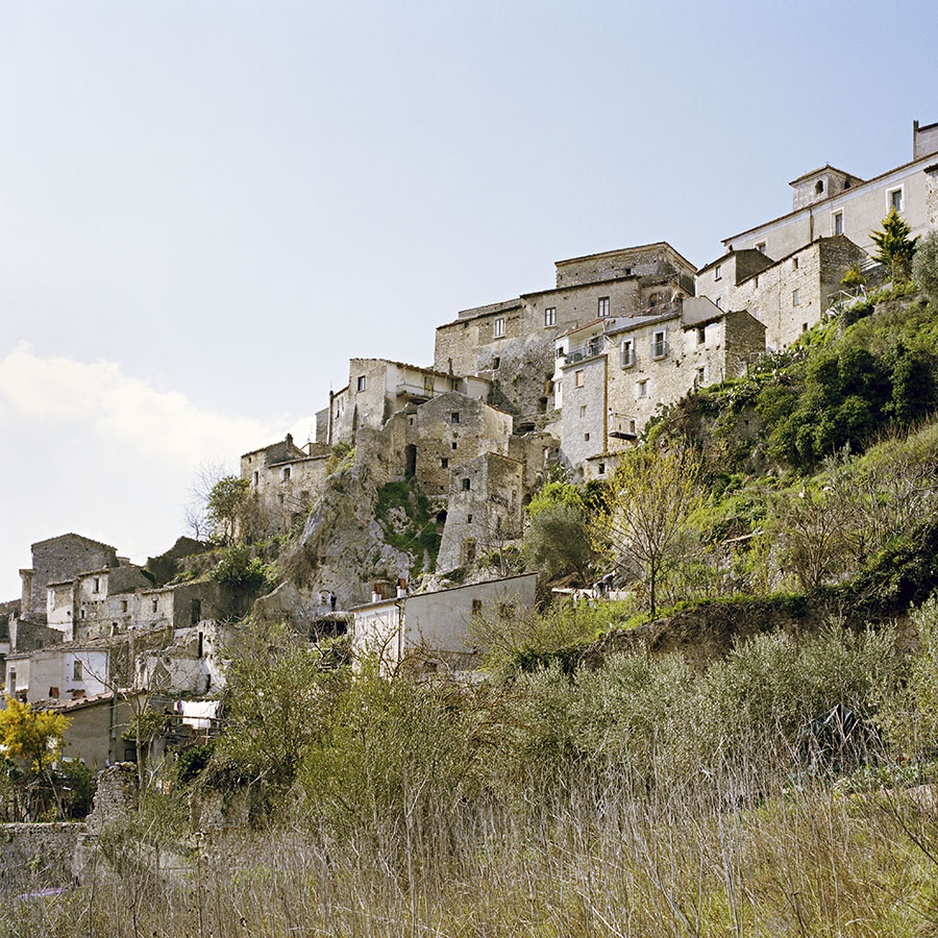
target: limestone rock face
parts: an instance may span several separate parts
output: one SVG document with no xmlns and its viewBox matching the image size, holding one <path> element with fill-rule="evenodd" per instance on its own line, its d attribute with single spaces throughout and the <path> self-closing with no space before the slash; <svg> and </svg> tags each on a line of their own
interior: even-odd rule
<svg viewBox="0 0 938 938">
<path fill-rule="evenodd" d="M 400 577 L 406 577 L 414 561 L 412 554 L 386 544 L 383 531 L 375 517 L 376 488 L 369 465 L 357 459 L 350 469 L 330 476 L 326 481 L 322 495 L 307 519 L 295 560 L 303 587 L 314 595 L 320 592 L 335 594 L 339 609 L 371 601 L 372 581 L 387 580 L 393 583 Z"/>
</svg>

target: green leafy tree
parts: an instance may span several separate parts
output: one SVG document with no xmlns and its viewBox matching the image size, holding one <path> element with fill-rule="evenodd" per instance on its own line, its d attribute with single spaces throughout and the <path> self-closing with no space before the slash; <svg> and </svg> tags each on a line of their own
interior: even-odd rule
<svg viewBox="0 0 938 938">
<path fill-rule="evenodd" d="M 218 740 L 209 775 L 217 779 L 228 776 L 252 783 L 271 794 L 285 791 L 293 782 L 304 752 L 323 732 L 334 697 L 346 683 L 345 670 L 332 668 L 334 661 L 325 651 L 311 645 L 282 625 L 274 625 L 247 635 L 228 669 L 226 694 L 224 700 L 225 730 Z"/>
<path fill-rule="evenodd" d="M 880 229 L 869 234 L 876 247 L 873 258 L 888 267 L 894 280 L 906 281 L 911 278 L 913 259 L 918 238 L 911 238 L 911 227 L 893 207 L 883 220 Z"/>
<path fill-rule="evenodd" d="M 938 232 L 932 231 L 923 237 L 917 245 L 913 261 L 912 270 L 913 279 L 925 292 L 933 303 L 938 302 Z"/>
<path fill-rule="evenodd" d="M 687 450 L 658 452 L 647 446 L 627 454 L 621 461 L 611 481 L 607 502 L 598 513 L 592 527 L 595 546 L 618 566 L 641 577 L 647 588 L 650 614 L 657 613 L 657 590 L 662 576 L 676 564 L 686 558 L 689 517 L 699 501 L 698 481 L 701 470 L 699 457 Z"/>
<path fill-rule="evenodd" d="M 210 491 L 207 502 L 207 511 L 209 520 L 214 526 L 217 534 L 225 545 L 233 543 L 241 534 L 245 515 L 250 499 L 250 485 L 248 480 L 233 476 L 227 476 L 215 483 Z"/>
</svg>

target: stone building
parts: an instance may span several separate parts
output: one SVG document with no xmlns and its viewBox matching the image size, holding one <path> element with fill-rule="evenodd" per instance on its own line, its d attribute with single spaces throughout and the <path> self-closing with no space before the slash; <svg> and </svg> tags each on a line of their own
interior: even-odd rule
<svg viewBox="0 0 938 938">
<path fill-rule="evenodd" d="M 676 402 L 696 388 L 742 374 L 751 359 L 765 350 L 765 327 L 746 312 L 725 312 L 705 298 L 686 298 L 645 315 L 597 321 L 567 332 L 555 341 L 555 401 L 560 412 L 560 444 L 562 460 L 578 479 L 586 478 L 588 462 L 592 461 L 596 477 L 603 478 L 613 466 L 615 454 L 634 443 L 646 424 L 662 405 Z"/>
<path fill-rule="evenodd" d="M 921 234 L 938 224 L 936 193 L 938 186 L 938 123 L 922 126 L 916 121 L 913 125 L 912 161 L 867 180 L 827 165 L 792 180 L 793 204 L 791 212 L 724 239 L 723 243 L 727 252 L 757 250 L 776 260 L 789 257 L 805 246 L 823 237 L 845 236 L 867 253 L 873 248 L 869 233 L 878 229 L 889 210 L 894 206 L 911 226 L 913 235 Z"/>
<path fill-rule="evenodd" d="M 483 376 L 493 381 L 493 394 L 490 401 L 517 414 L 515 431 L 534 429 L 549 408 L 554 338 L 570 329 L 596 319 L 632 315 L 692 293 L 695 267 L 664 242 L 569 259 L 556 262 L 556 287 L 496 304 L 461 311 L 457 319 L 436 329 L 435 367 L 445 371 Z"/>
<path fill-rule="evenodd" d="M 49 699 L 77 699 L 98 695 L 109 690 L 111 675 L 111 649 L 99 643 L 67 642 L 28 652 L 11 653 L 7 659 L 6 694 L 31 703 Z"/>
<path fill-rule="evenodd" d="M 354 617 L 352 647 L 356 659 L 375 655 L 386 670 L 393 670 L 408 658 L 418 659 L 421 667 L 471 670 L 479 667 L 481 649 L 470 631 L 470 622 L 477 616 L 512 618 L 535 606 L 536 574 L 525 574 L 437 591 L 382 600 L 354 607 L 350 610 Z"/>
<path fill-rule="evenodd" d="M 507 457 L 512 425 L 511 415 L 476 399 L 452 390 L 418 406 L 413 414 L 408 417 L 407 447 L 405 473 L 415 476 L 423 492 L 428 495 L 446 495 L 450 490 L 452 470 L 486 453 L 495 453 Z"/>
<path fill-rule="evenodd" d="M 381 429 L 390 418 L 410 405 L 423 403 L 453 390 L 481 400 L 488 399 L 489 382 L 470 373 L 460 374 L 381 359 L 355 359 L 350 360 L 348 386 L 330 395 L 329 408 L 316 414 L 317 441 L 329 446 L 339 442 L 354 445 L 359 428 Z"/>
<path fill-rule="evenodd" d="M 295 445 L 291 434 L 287 434 L 285 440 L 242 455 L 240 465 L 240 477 L 249 483 L 251 497 L 255 500 L 246 522 L 254 529 L 251 533 L 261 536 L 281 535 L 287 533 L 298 518 L 305 517 L 312 503 L 319 495 L 328 470 L 329 450 L 325 444 L 309 442 L 305 450 Z"/>
<path fill-rule="evenodd" d="M 437 570 L 443 572 L 471 565 L 489 553 L 502 549 L 521 537 L 523 522 L 522 510 L 524 467 L 518 460 L 492 453 L 485 453 L 453 470 L 441 544 L 437 560 Z"/>
<path fill-rule="evenodd" d="M 31 544 L 32 568 L 20 570 L 23 586 L 21 615 L 45 618 L 47 604 L 47 590 L 50 583 L 62 583 L 85 571 L 116 567 L 121 564 L 114 547 L 73 533 L 69 533 Z"/>
<path fill-rule="evenodd" d="M 137 608 L 136 593 L 152 587 L 152 583 L 139 566 L 127 565 L 90 571 L 60 583 L 48 584 L 46 613 L 48 626 L 62 632 L 63 640 L 68 641 L 79 638 L 90 638 L 126 630 L 132 627 Z"/>
<path fill-rule="evenodd" d="M 843 234 L 831 237 L 820 237 L 776 261 L 754 248 L 732 251 L 702 268 L 697 275 L 697 295 L 711 298 L 723 310 L 746 310 L 766 326 L 766 345 L 770 350 L 786 347 L 798 339 L 802 333 L 813 327 L 840 296 L 840 279 L 851 265 L 863 265 L 868 259 L 867 254 Z"/>
</svg>

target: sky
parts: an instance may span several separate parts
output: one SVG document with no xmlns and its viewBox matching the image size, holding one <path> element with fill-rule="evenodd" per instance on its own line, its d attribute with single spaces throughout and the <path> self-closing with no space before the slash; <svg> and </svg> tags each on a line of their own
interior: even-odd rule
<svg viewBox="0 0 938 938">
<path fill-rule="evenodd" d="M 555 260 L 664 239 L 700 267 L 721 254 L 720 240 L 791 209 L 788 181 L 826 162 L 866 178 L 911 159 L 911 121 L 938 122 L 938 7 L 931 1 L 660 2 L 464 0 L 253 2 L 238 0 L 0 1 L 0 600 L 14 598 L 34 541 L 71 531 L 104 541 L 138 563 L 167 549 L 185 529 L 185 509 L 202 466 L 237 468 L 239 455 L 293 433 L 299 444 L 313 436 L 314 415 L 347 380 L 349 357 L 378 357 L 432 365 L 434 330 L 462 309 L 552 287 Z"/>
</svg>

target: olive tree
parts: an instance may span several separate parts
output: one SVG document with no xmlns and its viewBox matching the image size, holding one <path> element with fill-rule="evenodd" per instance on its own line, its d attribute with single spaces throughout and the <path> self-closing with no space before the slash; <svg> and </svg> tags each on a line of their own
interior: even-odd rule
<svg viewBox="0 0 938 938">
<path fill-rule="evenodd" d="M 657 592 L 661 576 L 684 558 L 690 516 L 699 499 L 698 481 L 701 469 L 699 456 L 687 450 L 657 451 L 648 446 L 627 454 L 621 461 L 611 481 L 606 503 L 601 507 L 591 527 L 595 546 L 622 570 L 633 572 L 642 578 L 647 588 L 650 614 L 657 613 Z"/>
</svg>

